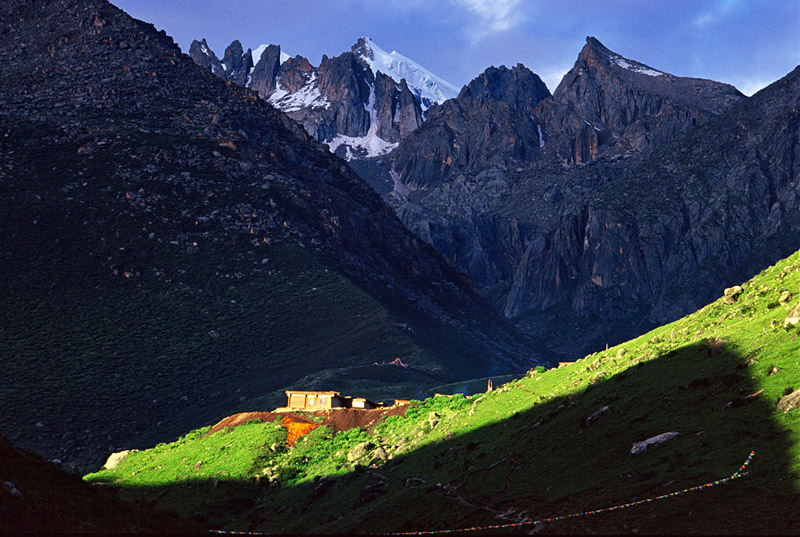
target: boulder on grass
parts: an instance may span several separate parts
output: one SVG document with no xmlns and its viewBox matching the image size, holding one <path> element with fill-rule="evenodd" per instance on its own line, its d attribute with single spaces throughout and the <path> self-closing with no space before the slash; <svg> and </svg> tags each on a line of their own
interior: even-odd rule
<svg viewBox="0 0 800 537">
<path fill-rule="evenodd" d="M 643 441 L 634 443 L 631 449 L 631 456 L 646 451 L 649 447 L 663 443 L 679 435 L 680 433 L 672 431 L 651 437 Z"/>
<path fill-rule="evenodd" d="M 116 452 L 111 454 L 102 468 L 105 469 L 112 469 L 118 466 L 121 461 L 128 457 L 130 450 L 122 450 L 124 451 Z"/>
<path fill-rule="evenodd" d="M 783 326 L 788 329 L 794 327 L 800 323 L 800 302 L 798 302 L 792 309 L 786 318 L 785 318 Z"/>
<path fill-rule="evenodd" d="M 610 410 L 610 407 L 606 405 L 600 408 L 588 416 L 584 421 L 584 426 L 589 427 L 595 422 L 602 416 Z"/>
<path fill-rule="evenodd" d="M 376 446 L 369 441 L 365 441 L 356 445 L 348 452 L 347 456 L 347 460 L 351 462 L 359 459 Z"/>
<path fill-rule="evenodd" d="M 777 407 L 780 410 L 787 412 L 794 409 L 800 408 L 800 389 L 798 389 L 789 394 L 782 397 L 779 401 Z"/>
</svg>

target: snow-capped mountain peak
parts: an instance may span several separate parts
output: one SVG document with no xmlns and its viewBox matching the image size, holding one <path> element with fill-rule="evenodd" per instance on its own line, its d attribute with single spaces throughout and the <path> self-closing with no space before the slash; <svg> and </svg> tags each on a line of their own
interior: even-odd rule
<svg viewBox="0 0 800 537">
<path fill-rule="evenodd" d="M 394 149 L 401 139 L 420 126 L 423 120 L 422 110 L 457 93 L 456 88 L 425 70 L 412 61 L 396 53 L 387 53 L 365 38 L 358 42 L 359 52 L 347 52 L 334 57 L 323 56 L 320 66 L 313 66 L 305 57 L 285 54 L 279 45 L 261 45 L 244 52 L 238 40 L 225 50 L 225 64 L 216 57 L 205 41 L 193 41 L 190 54 L 195 62 L 222 78 L 250 88 L 263 99 L 301 123 L 308 133 L 319 141 L 328 144 L 331 151 L 350 160 L 383 156 Z"/>
<path fill-rule="evenodd" d="M 382 72 L 398 82 L 404 79 L 412 92 L 416 94 L 423 110 L 448 99 L 456 97 L 460 90 L 454 85 L 444 80 L 410 59 L 393 50 L 390 54 L 382 49 L 369 37 L 361 37 L 352 48 L 352 52 L 370 67 L 373 73 Z"/>
</svg>

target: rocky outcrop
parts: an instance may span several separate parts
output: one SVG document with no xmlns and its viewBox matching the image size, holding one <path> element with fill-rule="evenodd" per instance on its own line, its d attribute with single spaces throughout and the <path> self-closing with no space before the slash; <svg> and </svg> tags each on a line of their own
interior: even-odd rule
<svg viewBox="0 0 800 537">
<path fill-rule="evenodd" d="M 241 43 L 236 39 L 226 49 L 221 63 L 225 74 L 224 79 L 243 86 L 247 84 L 250 72 L 253 67 L 252 51 L 249 49 L 244 53 Z"/>
<path fill-rule="evenodd" d="M 399 142 L 420 126 L 422 122 L 421 111 L 419 103 L 410 90 L 405 80 L 398 83 L 386 74 L 379 72 L 375 75 L 374 86 L 374 111 L 378 126 L 376 134 L 383 139 L 390 142 Z"/>
<path fill-rule="evenodd" d="M 522 65 L 511 68 L 490 68 L 462 89 L 458 97 L 428 110 L 425 124 L 391 154 L 392 166 L 402 184 L 411 189 L 429 188 L 461 174 L 485 170 L 494 166 L 501 166 L 510 161 L 529 161 L 535 158 L 541 147 L 538 124 L 532 114 L 536 105 L 551 95 L 540 78 Z"/>
<path fill-rule="evenodd" d="M 800 246 L 790 231 L 798 225 L 794 214 L 785 209 L 793 203 L 798 170 L 791 155 L 796 154 L 796 114 L 789 103 L 797 99 L 794 73 L 749 101 L 731 86 L 711 81 L 677 77 L 620 56 L 590 37 L 575 65 L 550 98 L 521 92 L 516 86 L 533 87 L 532 77 L 519 66 L 500 78 L 490 70 L 464 89 L 458 98 L 431 109 L 424 124 L 389 155 L 394 189 L 385 195 L 405 224 L 468 274 L 509 318 L 520 316 L 520 325 L 542 336 L 553 331 L 553 322 L 568 336 L 552 342 L 562 350 L 579 355 L 692 311 L 718 296 L 725 284 L 739 281 Z M 494 91 L 491 80 L 501 80 Z"/>
<path fill-rule="evenodd" d="M 249 87 L 257 92 L 261 98 L 266 99 L 276 90 L 276 82 L 280 74 L 281 62 L 281 50 L 279 46 L 275 45 L 269 45 L 264 50 L 259 58 L 253 58 L 254 66 L 251 76 Z"/>
<path fill-rule="evenodd" d="M 641 151 L 662 145 L 688 129 L 709 120 L 745 97 L 731 85 L 708 80 L 679 77 L 655 69 L 610 51 L 594 37 L 589 37 L 573 68 L 565 76 L 549 101 L 543 104 L 535 114 L 545 124 L 545 133 L 560 159 L 570 164 L 590 161 L 607 152 Z"/>
<path fill-rule="evenodd" d="M 212 72 L 217 76 L 224 77 L 224 70 L 220 61 L 208 45 L 205 38 L 200 41 L 193 40 L 190 46 L 189 54 L 193 61 L 203 68 Z"/>
<path fill-rule="evenodd" d="M 624 319 L 637 310 L 646 311 L 653 322 L 664 322 L 694 310 L 721 294 L 725 285 L 745 278 L 800 247 L 793 236 L 800 227 L 800 218 L 784 208 L 796 205 L 800 169 L 792 156 L 798 152 L 798 115 L 793 104 L 800 94 L 797 68 L 783 79 L 719 117 L 628 166 L 604 160 L 586 168 L 577 168 L 564 175 L 564 199 L 568 201 L 560 218 L 542 238 L 531 242 L 530 251 L 521 259 L 505 304 L 506 315 L 512 315 L 532 307 L 546 307 L 560 300 L 570 300 L 573 309 L 608 319 Z M 569 209 L 575 202 L 586 208 Z M 582 193 L 568 197 L 567 191 Z"/>
<path fill-rule="evenodd" d="M 213 71 L 222 78 L 255 90 L 259 95 L 300 123 L 313 138 L 328 144 L 332 151 L 348 159 L 382 155 L 394 148 L 396 144 L 422 123 L 422 112 L 419 99 L 411 90 L 404 79 L 398 81 L 371 67 L 375 57 L 363 37 L 350 51 L 332 58 L 324 55 L 319 66 L 315 67 L 305 57 L 297 56 L 281 62 L 281 48 L 275 44 L 265 47 L 259 58 L 251 58 L 251 52 L 241 54 L 241 44 L 236 40 L 228 48 L 218 70 Z M 213 63 L 213 54 L 204 42 L 193 42 L 192 48 L 194 61 L 203 66 Z"/>
<path fill-rule="evenodd" d="M 223 59 L 219 60 L 204 38 L 200 41 L 195 40 L 191 42 L 189 54 L 192 59 L 203 68 L 211 70 L 215 75 L 225 80 L 241 85 L 247 84 L 253 65 L 252 51 L 248 49 L 245 53 L 239 40 L 233 42 L 225 49 Z"/>
</svg>

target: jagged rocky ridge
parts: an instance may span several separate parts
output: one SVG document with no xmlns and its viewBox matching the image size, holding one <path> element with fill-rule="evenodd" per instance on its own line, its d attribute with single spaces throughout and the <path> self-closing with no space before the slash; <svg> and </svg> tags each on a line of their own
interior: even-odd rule
<svg viewBox="0 0 800 537">
<path fill-rule="evenodd" d="M 227 334 L 203 325 L 202 316 L 221 310 L 220 322 L 247 322 L 261 311 L 247 310 L 280 274 L 270 267 L 282 244 L 304 251 L 381 303 L 415 331 L 409 335 L 432 363 L 416 365 L 434 378 L 460 378 L 529 367 L 541 355 L 481 300 L 468 281 L 429 246 L 407 231 L 388 206 L 342 162 L 285 115 L 262 101 L 255 92 L 212 76 L 184 55 L 166 34 L 133 19 L 103 0 L 11 1 L 0 6 L 0 56 L 5 74 L 0 81 L 0 154 L 3 243 L 0 279 L 6 300 L 3 367 L 16 381 L 0 388 L 7 419 L 2 432 L 28 447 L 107 440 L 119 445 L 146 433 L 162 437 L 186 428 L 187 422 L 209 419 L 245 398 L 285 387 L 290 382 L 346 363 L 316 363 L 313 351 L 295 363 L 269 364 L 289 351 L 265 340 L 264 347 L 226 357 L 236 366 L 209 361 L 222 341 L 236 337 L 243 324 L 230 323 Z M 99 311 L 120 321 L 108 343 L 88 339 L 74 328 Z M 306 263 L 286 271 L 300 283 L 289 283 L 288 290 L 302 297 L 318 290 L 297 288 L 311 271 Z M 48 319 L 34 334 L 59 333 L 53 341 L 28 342 L 21 334 L 40 319 Z M 198 325 L 175 326 L 190 304 L 197 304 Z M 173 387 L 165 400 L 147 395 L 165 377 Z M 193 360 L 169 362 L 175 347 L 190 347 Z M 167 339 L 159 343 L 140 331 L 144 326 L 159 328 Z M 67 396 L 77 409 L 70 418 L 57 418 Z M 216 286 L 237 296 L 206 296 L 205 285 Z M 157 311 L 130 310 L 128 303 L 162 307 Z M 279 313 L 263 321 L 265 333 L 282 318 Z M 236 71 L 238 49 L 226 56 L 231 71 Z M 126 397 L 136 403 L 118 409 L 115 397 Z M 360 349 L 337 349 L 335 356 L 346 357 Z M 216 380 L 212 386 L 199 379 L 210 372 Z M 105 400 L 106 383 L 114 389 L 114 398 Z M 92 376 L 102 370 L 102 387 Z M 143 348 L 152 349 L 153 356 L 141 356 Z M 83 430 L 68 440 L 60 435 Z M 202 282 L 193 273 L 208 275 Z"/>
<path fill-rule="evenodd" d="M 457 99 L 429 110 L 428 120 L 389 156 L 395 189 L 386 196 L 406 225 L 469 274 L 505 314 L 536 332 L 551 332 L 553 323 L 576 336 L 552 342 L 565 351 L 589 350 L 689 312 L 716 294 L 725 284 L 750 274 L 798 247 L 794 234 L 797 222 L 791 210 L 799 172 L 792 156 L 796 150 L 795 73 L 749 100 L 731 86 L 707 80 L 676 77 L 613 53 L 590 37 L 575 64 L 552 95 L 513 104 L 503 97 L 518 81 L 530 88 L 533 75 L 523 68 L 488 70 L 470 85 L 509 87 L 487 93 L 489 104 L 477 105 L 464 89 Z M 505 114 L 491 108 L 510 107 Z"/>
<path fill-rule="evenodd" d="M 278 45 L 263 46 L 258 58 L 249 50 L 243 54 L 241 44 L 236 40 L 226 49 L 225 58 L 245 58 L 236 65 L 220 62 L 205 41 L 192 41 L 189 54 L 195 62 L 222 78 L 255 89 L 260 96 L 295 119 L 316 139 L 327 144 L 333 152 L 347 159 L 375 157 L 388 153 L 405 137 L 423 123 L 423 110 L 458 93 L 455 88 L 410 60 L 394 52 L 390 54 L 380 49 L 370 38 L 361 37 L 350 51 L 332 58 L 325 56 L 317 68 L 302 56 L 286 57 Z M 250 69 L 247 78 L 242 73 L 245 68 Z"/>
</svg>

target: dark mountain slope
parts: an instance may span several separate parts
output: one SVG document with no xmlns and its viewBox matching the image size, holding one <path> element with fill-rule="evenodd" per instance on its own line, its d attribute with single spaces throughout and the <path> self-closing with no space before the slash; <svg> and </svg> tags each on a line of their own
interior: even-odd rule
<svg viewBox="0 0 800 537">
<path fill-rule="evenodd" d="M 132 533 L 199 532 L 205 528 L 182 520 L 176 516 L 164 514 L 138 503 L 126 502 L 119 499 L 116 492 L 106 487 L 91 486 L 81 481 L 80 477 L 63 472 L 37 455 L 15 447 L 4 438 L 0 436 L 0 533 L 5 535 L 20 533 L 102 533 L 121 532 Z"/>
<path fill-rule="evenodd" d="M 798 69 L 719 117 L 640 159 L 601 159 L 584 168 L 573 169 L 561 176 L 561 185 L 555 195 L 562 212 L 549 231 L 530 245 L 519 263 L 505 305 L 507 316 L 568 301 L 570 309 L 596 319 L 649 319 L 637 329 L 674 319 L 730 285 L 800 246 L 795 234 L 800 224 L 796 216 L 797 194 L 800 176 L 795 156 L 798 150 Z M 522 321 L 535 331 L 547 329 L 541 317 L 534 316 Z"/>
<path fill-rule="evenodd" d="M 482 303 L 468 282 L 429 246 L 407 232 L 395 215 L 346 165 L 313 140 L 299 126 L 246 89 L 222 81 L 191 62 L 164 33 L 131 18 L 106 2 L 90 0 L 19 2 L 1 5 L 0 152 L 0 284 L 4 300 L 0 352 L 7 379 L 0 392 L 6 415 L 1 431 L 20 444 L 80 465 L 100 459 L 109 448 L 171 437 L 191 423 L 202 423 L 231 412 L 242 401 L 269 395 L 300 379 L 377 398 L 397 396 L 451 379 L 522 369 L 538 358 L 527 342 Z M 371 364 L 389 362 L 400 355 L 412 370 Z"/>
</svg>

